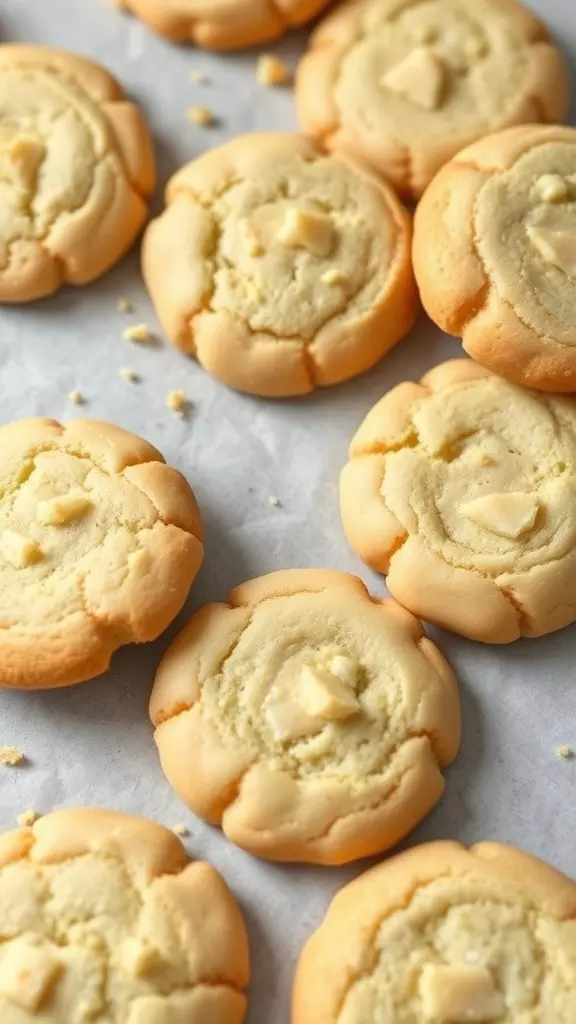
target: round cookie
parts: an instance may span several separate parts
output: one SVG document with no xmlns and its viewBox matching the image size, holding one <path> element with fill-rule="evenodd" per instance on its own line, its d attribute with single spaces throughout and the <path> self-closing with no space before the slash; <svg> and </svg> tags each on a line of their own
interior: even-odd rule
<svg viewBox="0 0 576 1024">
<path fill-rule="evenodd" d="M 181 473 L 165 465 L 159 452 L 146 442 L 116 426 L 91 420 L 70 420 L 63 426 L 51 419 L 37 418 L 15 422 L 0 430 L 0 686 L 31 688 L 55 687 L 84 681 L 106 671 L 113 653 L 123 644 L 153 640 L 167 627 L 182 606 L 202 560 L 202 526 L 197 501 Z"/>
<path fill-rule="evenodd" d="M 468 637 L 490 643 L 508 643 L 522 636 L 533 637 L 555 631 L 576 620 L 576 519 L 573 514 L 576 497 L 576 402 L 571 398 L 528 391 L 503 380 L 469 360 L 455 360 L 437 366 L 418 383 L 404 382 L 392 390 L 373 407 L 352 440 L 349 461 L 341 475 L 341 509 L 345 531 L 353 548 L 370 567 L 388 574 L 387 584 L 393 596 L 416 615 Z"/>
<path fill-rule="evenodd" d="M 175 41 L 186 42 L 212 50 L 222 51 L 238 49 L 278 38 L 289 28 L 302 25 L 320 12 L 329 0 L 138 0 L 137 0 L 120 0 L 120 6 L 136 13 L 157 32 Z"/>
<path fill-rule="evenodd" d="M 336 865 L 388 849 L 410 831 L 436 803 L 445 787 L 440 769 L 455 759 L 460 739 L 459 697 L 453 675 L 436 646 L 423 635 L 420 622 L 393 601 L 371 598 L 360 579 L 330 570 L 279 571 L 236 587 L 225 604 L 210 604 L 199 611 L 169 649 L 157 672 L 150 708 L 163 770 L 180 796 L 196 814 L 221 827 L 232 842 L 263 858 Z"/>
<path fill-rule="evenodd" d="M 155 187 L 155 164 L 151 138 L 138 108 L 126 100 L 119 84 L 100 66 L 75 55 L 38 46 L 2 44 L 0 52 L 0 302 L 15 303 L 37 299 L 55 292 L 62 284 L 83 285 L 99 277 L 129 249 L 147 218 L 147 198 Z"/>
<path fill-rule="evenodd" d="M 159 317 L 169 337 L 186 352 L 195 354 L 206 370 L 228 386 L 262 396 L 291 396 L 339 382 L 371 368 L 411 327 L 417 311 L 417 298 L 411 268 L 411 220 L 391 190 L 370 172 L 347 157 L 322 155 L 311 140 L 291 133 L 266 133 L 239 137 L 207 153 L 178 171 L 167 187 L 167 209 L 146 231 L 143 247 L 143 273 Z"/>
<path fill-rule="evenodd" d="M 303 949 L 295 981 L 292 1024 L 435 1024 L 572 1024 L 576 1017 L 576 884 L 545 863 L 512 847 L 488 841 L 467 849 L 456 842 L 442 841 L 414 847 L 374 867 L 343 888 L 335 897 L 322 924 Z"/>
<path fill-rule="evenodd" d="M 89 1020 L 135 1024 L 241 1024 L 245 1016 L 249 963 L 247 936 L 241 914 L 222 876 L 207 863 L 191 862 L 173 833 L 147 820 L 107 811 L 86 808 L 53 812 L 32 826 L 0 835 L 0 901 L 2 925 L 0 948 L 0 1018 L 4 1024 L 76 1024 Z"/>
<path fill-rule="evenodd" d="M 348 0 L 327 17 L 312 35 L 311 47 L 298 69 L 296 98 L 302 127 L 330 150 L 345 150 L 362 157 L 389 179 L 402 194 L 419 197 L 435 172 L 461 148 L 486 134 L 517 123 L 562 121 L 567 110 L 567 82 L 562 56 L 551 44 L 545 27 L 515 0 Z"/>
<path fill-rule="evenodd" d="M 576 129 L 526 125 L 487 138 L 464 150 L 436 176 L 417 210 L 414 243 L 414 263 L 424 305 L 432 319 L 444 329 L 461 337 L 465 350 L 486 367 L 516 382 L 548 391 L 576 391 Z"/>
</svg>

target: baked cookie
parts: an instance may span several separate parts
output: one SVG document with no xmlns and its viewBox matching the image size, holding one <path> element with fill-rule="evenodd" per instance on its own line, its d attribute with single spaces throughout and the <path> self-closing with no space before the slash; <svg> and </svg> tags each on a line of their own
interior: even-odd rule
<svg viewBox="0 0 576 1024">
<path fill-rule="evenodd" d="M 456 842 L 444 841 L 417 846 L 381 863 L 347 885 L 335 897 L 321 926 L 305 946 L 296 975 L 292 1024 L 473 1024 L 572 1024 L 576 1018 L 576 884 L 545 863 L 515 848 L 488 841 L 467 849 Z"/>
<path fill-rule="evenodd" d="M 364 157 L 402 193 L 417 198 L 439 168 L 464 146 L 492 131 L 519 123 L 562 121 L 567 110 L 567 79 L 561 54 L 550 43 L 546 29 L 532 14 L 513 0 L 348 0 L 323 21 L 312 36 L 311 48 L 298 69 L 296 98 L 302 127 L 330 150 L 345 150 Z"/>
<path fill-rule="evenodd" d="M 411 226 L 409 216 L 390 189 L 349 157 L 321 155 L 312 141 L 290 132 L 241 136 L 205 154 L 179 171 L 168 184 L 165 212 L 147 228 L 143 246 L 143 274 L 166 334 L 184 351 L 195 354 L 206 370 L 229 386 L 258 395 L 285 396 L 307 393 L 319 385 L 331 385 L 371 368 L 410 328 L 416 315 L 417 299 L 411 268 Z"/>
<path fill-rule="evenodd" d="M 249 969 L 247 933 L 235 900 L 218 872 L 206 863 L 190 862 L 180 842 L 171 832 L 152 822 L 118 813 L 85 808 L 53 812 L 31 826 L 0 835 L 0 900 L 2 928 L 0 947 L 0 1018 L 4 1024 L 77 1024 L 94 1021 L 136 1024 L 240 1024 L 244 1020 Z"/>
<path fill-rule="evenodd" d="M 216 0 L 129 0 L 121 0 L 119 5 L 136 13 L 156 31 L 172 40 L 191 43 L 212 50 L 233 50 L 272 40 L 280 36 L 289 28 L 304 24 L 320 12 L 329 0 Z"/>
<path fill-rule="evenodd" d="M 353 548 L 370 567 L 388 574 L 387 583 L 393 596 L 416 615 L 468 637 L 490 643 L 508 643 L 522 636 L 532 637 L 555 631 L 576 620 L 576 519 L 572 513 L 576 499 L 576 403 L 573 399 L 527 391 L 498 377 L 469 360 L 455 360 L 437 366 L 418 383 L 405 382 L 392 390 L 371 410 L 351 442 L 350 459 L 341 476 L 341 509 L 345 531 Z"/>
<path fill-rule="evenodd" d="M 62 284 L 83 285 L 102 275 L 129 249 L 147 217 L 146 197 L 154 190 L 155 166 L 151 139 L 138 107 L 127 101 L 119 84 L 101 67 L 79 56 L 38 46 L 2 44 L 0 54 L 0 302 L 26 302 L 54 293 Z"/>
<path fill-rule="evenodd" d="M 340 864 L 385 850 L 409 832 L 436 803 L 445 787 L 440 769 L 455 759 L 460 739 L 459 697 L 453 675 L 436 646 L 423 635 L 421 624 L 394 601 L 371 598 L 360 579 L 330 570 L 279 571 L 241 585 L 230 594 L 228 604 L 211 604 L 199 611 L 169 649 L 157 672 L 150 708 L 163 769 L 174 788 L 195 813 L 222 828 L 229 839 L 250 852 L 268 859 Z"/>
<path fill-rule="evenodd" d="M 541 390 L 576 391 L 576 129 L 527 125 L 493 135 L 464 150 L 438 174 L 423 198 L 417 212 L 414 245 L 414 263 L 424 305 L 432 319 L 445 330 L 462 337 L 463 348 L 480 363 L 510 379 Z"/>
<path fill-rule="evenodd" d="M 123 644 L 153 640 L 167 627 L 182 606 L 202 560 L 202 524 L 195 496 L 181 473 L 165 465 L 161 456 L 150 444 L 108 423 L 74 419 L 63 426 L 51 419 L 38 418 L 19 421 L 0 429 L 0 686 L 46 689 L 83 681 L 106 671 L 113 653 Z"/>
</svg>

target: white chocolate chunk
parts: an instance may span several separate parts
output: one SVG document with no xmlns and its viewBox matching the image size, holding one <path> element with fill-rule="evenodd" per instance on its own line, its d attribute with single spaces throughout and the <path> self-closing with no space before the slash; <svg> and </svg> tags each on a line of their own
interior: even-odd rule
<svg viewBox="0 0 576 1024">
<path fill-rule="evenodd" d="M 36 542 L 13 530 L 7 529 L 2 534 L 0 538 L 0 554 L 4 560 L 16 568 L 24 568 L 32 565 L 42 559 L 42 552 L 40 547 Z"/>
<path fill-rule="evenodd" d="M 278 233 L 278 242 L 289 248 L 303 248 L 319 257 L 326 257 L 330 254 L 334 240 L 334 230 L 330 217 L 325 214 L 294 208 L 290 208 L 286 211 L 283 223 Z"/>
<path fill-rule="evenodd" d="M 576 237 L 573 231 L 561 228 L 556 229 L 530 225 L 527 228 L 527 235 L 546 263 L 553 265 L 562 271 L 568 276 L 576 278 Z"/>
<path fill-rule="evenodd" d="M 506 1011 L 504 997 L 496 990 L 491 974 L 485 967 L 428 965 L 423 970 L 421 981 L 421 993 L 425 1018 L 437 1024 L 483 1024 L 502 1018 Z"/>
<path fill-rule="evenodd" d="M 135 977 L 143 978 L 149 975 L 153 970 L 159 966 L 160 960 L 158 951 L 148 943 L 140 938 L 133 938 L 127 940 L 124 944 L 122 950 L 122 961 L 127 971 Z"/>
<path fill-rule="evenodd" d="M 396 95 L 426 110 L 434 110 L 440 108 L 445 79 L 445 71 L 443 63 L 426 47 L 418 46 L 409 55 L 382 76 L 380 84 Z"/>
<path fill-rule="evenodd" d="M 253 225 L 250 220 L 247 219 L 242 222 L 242 230 L 247 251 L 250 256 L 257 257 L 263 255 L 264 249 L 260 240 L 257 235 Z"/>
<path fill-rule="evenodd" d="M 45 525 L 60 526 L 67 525 L 83 517 L 92 506 L 92 502 L 86 495 L 69 493 L 65 495 L 61 495 L 48 500 L 39 501 L 37 508 L 37 520 Z"/>
<path fill-rule="evenodd" d="M 325 271 L 321 276 L 321 282 L 331 286 L 339 285 L 345 283 L 346 279 L 345 275 L 339 270 L 335 268 L 332 268 Z"/>
<path fill-rule="evenodd" d="M 330 673 L 346 685 L 350 687 L 355 687 L 358 676 L 358 665 L 354 659 L 346 655 L 337 654 L 331 661 L 328 667 Z"/>
<path fill-rule="evenodd" d="M 510 539 L 516 539 L 531 529 L 534 525 L 539 507 L 539 502 L 536 495 L 522 492 L 504 492 L 485 495 L 471 501 L 460 504 L 459 509 L 460 514 L 482 528 Z"/>
<path fill-rule="evenodd" d="M 62 964 L 47 950 L 38 946 L 34 946 L 23 940 L 17 940 L 7 946 L 0 960 L 0 994 L 26 1011 L 34 1013 L 39 1009 L 62 970 Z"/>
<path fill-rule="evenodd" d="M 327 671 L 309 666 L 304 666 L 301 673 L 298 699 L 305 711 L 312 716 L 317 716 L 323 719 L 336 720 L 344 719 L 356 713 L 359 709 L 359 704 L 350 686 L 343 682 L 338 677 Z"/>
<path fill-rule="evenodd" d="M 568 192 L 568 187 L 565 179 L 558 174 L 544 174 L 538 178 L 534 186 L 534 192 L 537 198 L 543 202 L 547 202 L 552 203 L 557 202 L 561 202 L 567 198 Z"/>
<path fill-rule="evenodd" d="M 23 185 L 27 188 L 33 188 L 36 181 L 39 167 L 45 156 L 46 150 L 44 144 L 34 137 L 23 135 L 14 138 L 8 149 L 8 157 L 17 176 Z"/>
</svg>

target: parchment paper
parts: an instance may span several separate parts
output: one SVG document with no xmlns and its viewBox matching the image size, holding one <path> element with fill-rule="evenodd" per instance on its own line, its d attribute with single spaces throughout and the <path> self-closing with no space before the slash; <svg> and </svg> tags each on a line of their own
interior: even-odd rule
<svg viewBox="0 0 576 1024">
<path fill-rule="evenodd" d="M 377 369 L 361 379 L 296 401 L 260 401 L 225 390 L 167 342 L 154 349 L 139 347 L 121 340 L 127 322 L 156 323 L 133 254 L 95 286 L 65 292 L 34 306 L 0 309 L 0 420 L 40 414 L 66 418 L 79 413 L 111 420 L 147 438 L 191 480 L 203 508 L 207 530 L 206 561 L 187 605 L 175 626 L 156 644 L 121 650 L 106 677 L 61 691 L 34 693 L 0 691 L 0 744 L 18 745 L 30 760 L 26 769 L 0 769 L 0 827 L 11 828 L 19 812 L 31 806 L 42 812 L 64 805 L 93 804 L 149 816 L 169 826 L 183 822 L 191 829 L 187 845 L 192 855 L 208 858 L 223 872 L 242 904 L 250 928 L 254 976 L 249 1024 L 288 1024 L 291 979 L 299 948 L 322 917 L 332 893 L 364 865 L 339 870 L 276 866 L 255 860 L 227 843 L 219 832 L 195 820 L 172 793 L 159 768 L 146 704 L 157 662 L 177 628 L 203 602 L 222 599 L 233 584 L 276 568 L 327 565 L 358 573 L 379 594 L 385 587 L 349 550 L 338 519 L 337 484 L 350 436 L 371 405 L 391 386 L 406 378 L 417 378 L 439 360 L 460 354 L 460 346 L 424 321 Z M 576 626 L 544 639 L 494 649 L 431 630 L 456 670 L 461 686 L 465 729 L 459 761 L 448 771 L 445 797 L 409 842 L 448 836 L 467 842 L 491 838 L 514 842 L 576 876 L 576 762 L 557 759 L 557 745 L 576 744 Z M 146 111 L 158 143 L 161 185 L 178 165 L 236 133 L 296 126 L 291 90 L 259 87 L 255 77 L 256 52 L 218 56 L 169 45 L 103 0 L 0 0 L 0 37 L 73 49 L 98 59 L 118 75 Z M 573 58 L 576 52 L 575 0 L 542 0 L 535 4 Z M 186 123 L 185 108 L 196 103 L 209 105 L 221 120 L 217 128 L 199 129 Z M 193 403 L 188 421 L 180 421 L 164 406 L 167 391 L 181 387 Z M 302 33 L 270 47 L 294 65 L 306 39 Z M 139 385 L 126 384 L 117 374 L 122 365 L 132 366 L 143 378 Z M 85 393 L 88 404 L 79 411 L 66 400 L 73 387 Z M 122 317 L 115 308 L 120 295 L 134 302 L 134 316 Z M 188 72 L 201 69 L 209 83 L 192 87 Z M 283 506 L 270 507 L 269 495 L 278 495 Z"/>
</svg>

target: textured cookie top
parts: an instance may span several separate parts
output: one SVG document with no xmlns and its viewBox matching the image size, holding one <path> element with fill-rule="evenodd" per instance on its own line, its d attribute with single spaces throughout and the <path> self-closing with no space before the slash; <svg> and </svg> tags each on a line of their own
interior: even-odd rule
<svg viewBox="0 0 576 1024">
<path fill-rule="evenodd" d="M 424 636 L 419 622 L 392 601 L 373 600 L 357 578 L 326 570 L 283 571 L 248 582 L 231 593 L 228 605 L 209 605 L 199 612 L 168 651 L 157 674 L 150 707 L 163 767 L 179 793 L 197 813 L 221 825 L 230 839 L 265 857 L 335 863 L 376 852 L 393 844 L 415 824 L 441 795 L 443 785 L 439 767 L 452 761 L 459 744 L 459 703 L 454 678 L 436 647 Z"/>
<path fill-rule="evenodd" d="M 576 885 L 543 863 L 515 849 L 487 842 L 467 850 L 455 843 L 441 842 L 414 848 L 374 868 L 343 889 L 335 898 L 321 927 L 305 947 L 297 975 L 293 1024 L 363 1024 L 367 1021 L 392 1021 L 396 1024 L 539 1024 L 545 1021 L 569 1024 L 576 1018 Z"/>
<path fill-rule="evenodd" d="M 55 812 L 28 828 L 0 835 L 0 1018 L 4 1024 L 84 1024 L 101 1020 L 109 1024 L 158 1024 L 169 1021 L 191 1024 L 242 1024 L 245 1008 L 244 994 L 249 974 L 247 940 L 241 915 L 223 879 L 206 863 L 190 863 L 179 841 L 170 832 L 148 821 L 104 811 L 85 809 Z"/>
<path fill-rule="evenodd" d="M 424 302 L 432 317 L 444 328 L 462 336 L 465 349 L 483 364 L 512 379 L 547 390 L 575 390 L 576 381 L 576 129 L 525 125 L 490 137 L 461 152 L 437 177 L 424 198 L 418 213 L 413 256 Z"/>
<path fill-rule="evenodd" d="M 383 342 L 371 340 L 393 304 L 403 304 L 396 317 L 394 341 L 404 333 L 416 310 L 409 265 L 410 226 L 408 216 L 389 189 L 349 159 L 322 155 L 308 139 L 290 133 L 244 136 L 208 153 L 179 171 L 168 184 L 166 212 L 147 229 L 144 247 L 144 274 L 168 334 L 186 351 L 195 352 L 207 367 L 236 386 L 265 393 L 311 390 L 315 383 L 330 383 L 366 368 Z M 391 327 L 388 322 L 380 327 L 390 348 Z"/>
<path fill-rule="evenodd" d="M 216 0 L 123 0 L 121 5 L 136 13 L 155 30 L 173 39 L 216 50 L 231 50 L 249 46 L 279 37 L 288 27 L 301 24 L 318 14 L 328 0 Z"/>
<path fill-rule="evenodd" d="M 120 429 L 97 421 L 69 421 L 64 428 L 54 420 L 37 418 L 17 422 L 0 429 L 0 681 L 4 686 L 47 687 L 81 681 L 105 670 L 114 651 L 124 643 L 153 639 L 167 626 L 182 605 L 202 559 L 200 514 L 192 490 L 179 472 L 164 465 L 161 455 L 149 444 Z"/>
<path fill-rule="evenodd" d="M 372 409 L 352 441 L 349 462 L 342 475 L 342 514 L 349 541 L 370 565 L 387 573 L 391 593 L 414 612 L 480 639 L 505 642 L 523 635 L 536 635 L 557 629 L 576 619 L 576 521 L 572 513 L 576 496 L 576 403 L 571 399 L 529 392 L 489 373 L 468 360 L 445 363 L 432 370 L 420 384 L 404 383 L 395 388 Z"/>
<path fill-rule="evenodd" d="M 402 191 L 418 196 L 440 166 L 463 146 L 490 131 L 520 122 L 562 120 L 566 105 L 566 88 L 561 57 L 548 43 L 546 30 L 529 12 L 510 0 L 349 0 L 328 17 L 313 34 L 310 54 L 305 55 L 298 74 L 297 99 L 303 126 L 331 148 L 343 147 L 364 156 Z"/>
<path fill-rule="evenodd" d="M 121 88 L 102 68 L 82 58 L 41 47 L 1 45 L 0 58 L 0 301 L 26 301 L 54 292 L 63 282 L 82 284 L 100 275 L 126 251 L 147 216 L 145 198 L 154 188 L 154 160 L 148 132 L 136 107 L 124 99 Z"/>
</svg>

